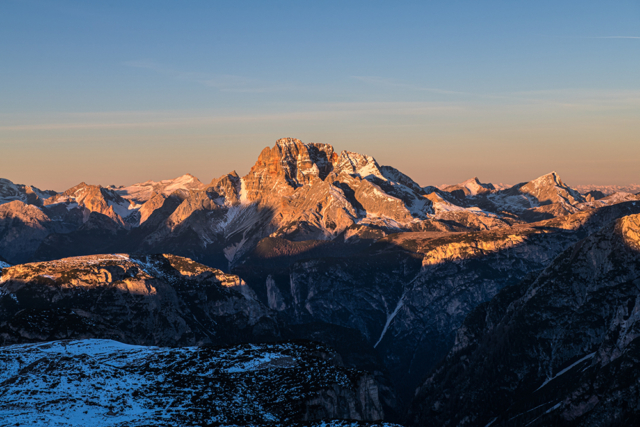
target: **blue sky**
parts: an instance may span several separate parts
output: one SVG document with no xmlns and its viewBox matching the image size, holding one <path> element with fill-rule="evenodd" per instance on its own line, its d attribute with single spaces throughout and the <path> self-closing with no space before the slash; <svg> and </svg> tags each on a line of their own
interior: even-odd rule
<svg viewBox="0 0 640 427">
<path fill-rule="evenodd" d="M 22 1 L 0 1 L 0 137 L 0 175 L 11 180 L 61 190 L 82 181 L 107 185 L 173 177 L 189 172 L 206 181 L 234 169 L 244 175 L 264 147 L 287 135 L 373 155 L 380 163 L 394 165 L 424 185 L 458 182 L 476 175 L 484 181 L 516 183 L 555 170 L 569 183 L 623 184 L 640 181 L 637 165 L 640 160 L 640 7 L 639 1 L 383 2 L 316 2 Z"/>
</svg>

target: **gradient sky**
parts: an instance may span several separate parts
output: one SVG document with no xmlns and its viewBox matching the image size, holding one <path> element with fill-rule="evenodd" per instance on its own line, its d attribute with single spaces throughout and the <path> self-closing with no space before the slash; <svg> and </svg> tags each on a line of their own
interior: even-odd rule
<svg viewBox="0 0 640 427">
<path fill-rule="evenodd" d="M 423 185 L 453 184 L 477 175 L 484 182 L 517 183 L 556 170 L 569 185 L 640 183 L 640 1 L 630 1 L 320 1 L 73 1 L 1 0 L 0 5 L 0 178 L 60 191 L 79 183 L 126 185 L 141 181 L 167 179 L 191 172 L 204 182 L 235 169 L 244 176 L 263 148 L 286 136 L 372 155 L 382 164 L 394 165 Z"/>
</svg>

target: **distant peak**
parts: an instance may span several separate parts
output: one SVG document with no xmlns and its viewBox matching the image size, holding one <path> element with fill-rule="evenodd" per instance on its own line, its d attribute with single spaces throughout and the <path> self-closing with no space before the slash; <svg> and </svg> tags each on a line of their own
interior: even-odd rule
<svg viewBox="0 0 640 427">
<path fill-rule="evenodd" d="M 472 178 L 471 178 L 463 182 L 462 184 L 473 183 L 480 185 L 482 184 L 477 176 Z"/>
<path fill-rule="evenodd" d="M 280 146 L 280 147 L 284 146 L 299 145 L 303 144 L 302 141 L 296 138 L 286 137 L 288 138 L 282 138 L 277 140 L 276 142 L 276 146 Z"/>
<path fill-rule="evenodd" d="M 553 183 L 555 185 L 563 187 L 565 186 L 560 177 L 555 171 L 551 171 L 553 172 L 548 173 L 537 178 L 532 181 L 536 183 L 547 182 Z"/>
<path fill-rule="evenodd" d="M 187 173 L 173 180 L 174 181 L 184 181 L 188 180 L 191 181 L 198 180 L 198 178 L 193 175 L 189 173 Z"/>
</svg>

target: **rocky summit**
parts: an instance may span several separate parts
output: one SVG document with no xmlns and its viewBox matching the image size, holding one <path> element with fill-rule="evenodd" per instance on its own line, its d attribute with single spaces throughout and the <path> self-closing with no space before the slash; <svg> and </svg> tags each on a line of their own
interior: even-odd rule
<svg viewBox="0 0 640 427">
<path fill-rule="evenodd" d="M 636 333 L 640 198 L 632 187 L 570 186 L 555 171 L 511 186 L 483 182 L 477 177 L 450 186 L 422 186 L 396 168 L 379 164 L 372 156 L 284 137 L 262 151 L 246 176 L 232 171 L 205 184 L 192 175 L 119 187 L 82 183 L 60 193 L 0 180 L 0 337 L 7 373 L 0 389 L 6 402 L 0 411 L 20 423 L 39 423 L 40 411 L 58 422 L 92 423 L 98 416 L 114 425 L 161 425 L 169 419 L 177 425 L 377 425 L 400 421 L 404 426 L 633 425 L 638 421 Z M 57 392 L 26 395 L 41 376 Z M 252 367 L 241 372 L 228 370 L 239 365 Z M 15 367 L 16 354 L 29 355 Z"/>
</svg>

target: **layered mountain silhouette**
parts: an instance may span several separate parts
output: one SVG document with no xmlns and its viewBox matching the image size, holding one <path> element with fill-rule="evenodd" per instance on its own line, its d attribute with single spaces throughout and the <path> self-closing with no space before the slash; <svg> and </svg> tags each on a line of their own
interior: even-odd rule
<svg viewBox="0 0 640 427">
<path fill-rule="evenodd" d="M 347 367 L 370 372 L 384 419 L 414 425 L 545 425 L 549 424 L 592 425 L 610 417 L 625 426 L 635 417 L 634 387 L 622 382 L 627 371 L 603 360 L 619 360 L 633 367 L 633 298 L 636 226 L 640 212 L 640 195 L 629 193 L 580 192 L 564 183 L 556 171 L 509 187 L 481 182 L 477 177 L 451 187 L 422 187 L 394 167 L 379 165 L 373 157 L 347 151 L 336 152 L 332 146 L 285 138 L 264 149 L 246 176 L 231 172 L 206 184 L 189 174 L 170 180 L 120 187 L 80 184 L 62 193 L 46 192 L 0 180 L 0 338 L 5 346 L 63 339 L 110 339 L 137 345 L 184 346 L 309 339 L 334 347 Z"/>
<path fill-rule="evenodd" d="M 481 184 L 477 178 L 440 190 L 434 187 L 422 187 L 393 167 L 379 165 L 372 157 L 347 151 L 338 154 L 329 144 L 306 144 L 296 139 L 286 138 L 277 141 L 274 147 L 264 149 L 247 175 L 241 178 L 234 171 L 205 185 L 189 174 L 172 180 L 137 184 L 127 187 L 104 187 L 82 183 L 60 194 L 19 186 L 4 179 L 0 184 L 0 193 L 5 194 L 0 215 L 0 231 L 10 222 L 14 233 L 0 232 L 0 254 L 13 263 L 103 252 L 164 252 L 187 256 L 214 266 L 226 269 L 236 265 L 266 237 L 297 241 L 310 240 L 352 242 L 376 239 L 392 233 L 407 231 L 462 231 L 495 229 L 577 212 L 586 200 L 582 195 L 564 184 L 555 172 L 504 190 L 496 190 L 492 184 Z M 29 235 L 17 248 L 10 244 L 11 237 L 4 234 Z"/>
</svg>

